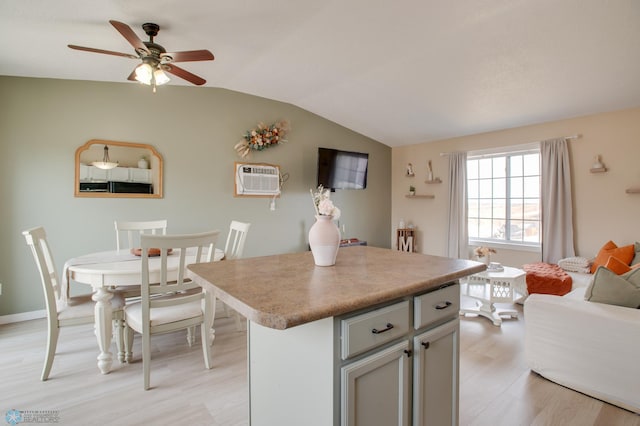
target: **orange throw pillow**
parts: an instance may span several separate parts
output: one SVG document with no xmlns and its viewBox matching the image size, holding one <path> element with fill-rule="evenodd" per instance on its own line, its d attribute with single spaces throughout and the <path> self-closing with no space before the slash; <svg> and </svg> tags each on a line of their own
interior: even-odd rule
<svg viewBox="0 0 640 426">
<path fill-rule="evenodd" d="M 617 258 L 628 266 L 635 254 L 634 248 L 633 244 L 627 246 L 619 247 L 611 241 L 609 241 L 601 248 L 591 267 L 591 273 L 595 273 L 595 272 L 599 266 L 605 266 L 610 256 L 613 256 Z"/>
<path fill-rule="evenodd" d="M 610 256 L 605 265 L 606 268 L 609 269 L 618 275 L 621 275 L 631 270 L 629 266 L 614 256 Z"/>
</svg>

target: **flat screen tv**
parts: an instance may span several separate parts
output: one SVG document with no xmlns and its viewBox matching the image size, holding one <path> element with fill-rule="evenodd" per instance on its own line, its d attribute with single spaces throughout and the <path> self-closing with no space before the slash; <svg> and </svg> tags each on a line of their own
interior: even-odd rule
<svg viewBox="0 0 640 426">
<path fill-rule="evenodd" d="M 365 189 L 367 185 L 368 153 L 352 152 L 318 147 L 318 185 L 323 185 L 323 187 L 333 189 Z"/>
</svg>

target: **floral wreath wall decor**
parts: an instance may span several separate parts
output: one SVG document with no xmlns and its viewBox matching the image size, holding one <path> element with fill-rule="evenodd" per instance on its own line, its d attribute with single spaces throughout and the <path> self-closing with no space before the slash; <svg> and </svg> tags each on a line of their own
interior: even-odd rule
<svg viewBox="0 0 640 426">
<path fill-rule="evenodd" d="M 290 129 L 288 121 L 280 121 L 267 126 L 263 123 L 259 123 L 257 127 L 251 130 L 245 132 L 241 141 L 237 143 L 234 147 L 240 157 L 244 158 L 248 156 L 252 150 L 260 151 L 269 147 L 288 141 L 284 138 Z"/>
</svg>

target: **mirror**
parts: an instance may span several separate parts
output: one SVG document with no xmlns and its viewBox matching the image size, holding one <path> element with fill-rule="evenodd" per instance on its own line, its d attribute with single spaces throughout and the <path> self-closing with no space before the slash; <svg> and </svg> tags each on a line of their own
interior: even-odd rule
<svg viewBox="0 0 640 426">
<path fill-rule="evenodd" d="M 134 143 L 101 140 L 93 139 L 76 150 L 75 159 L 75 197 L 133 198 L 162 198 L 163 194 L 162 189 L 163 161 L 161 156 L 152 145 Z M 101 164 L 106 159 L 113 163 L 117 163 L 116 167 L 110 168 Z"/>
</svg>

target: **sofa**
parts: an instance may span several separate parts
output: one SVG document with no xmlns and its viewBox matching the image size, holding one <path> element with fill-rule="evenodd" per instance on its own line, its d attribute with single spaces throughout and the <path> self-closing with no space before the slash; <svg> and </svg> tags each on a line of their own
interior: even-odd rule
<svg viewBox="0 0 640 426">
<path fill-rule="evenodd" d="M 531 370 L 552 381 L 603 401 L 640 414 L 640 309 L 584 300 L 596 292 L 592 283 L 595 274 L 569 272 L 572 278 L 572 290 L 564 296 L 544 294 L 530 294 L 524 303 L 525 335 L 525 355 L 527 364 Z M 611 273 L 605 268 L 595 273 Z"/>
</svg>

